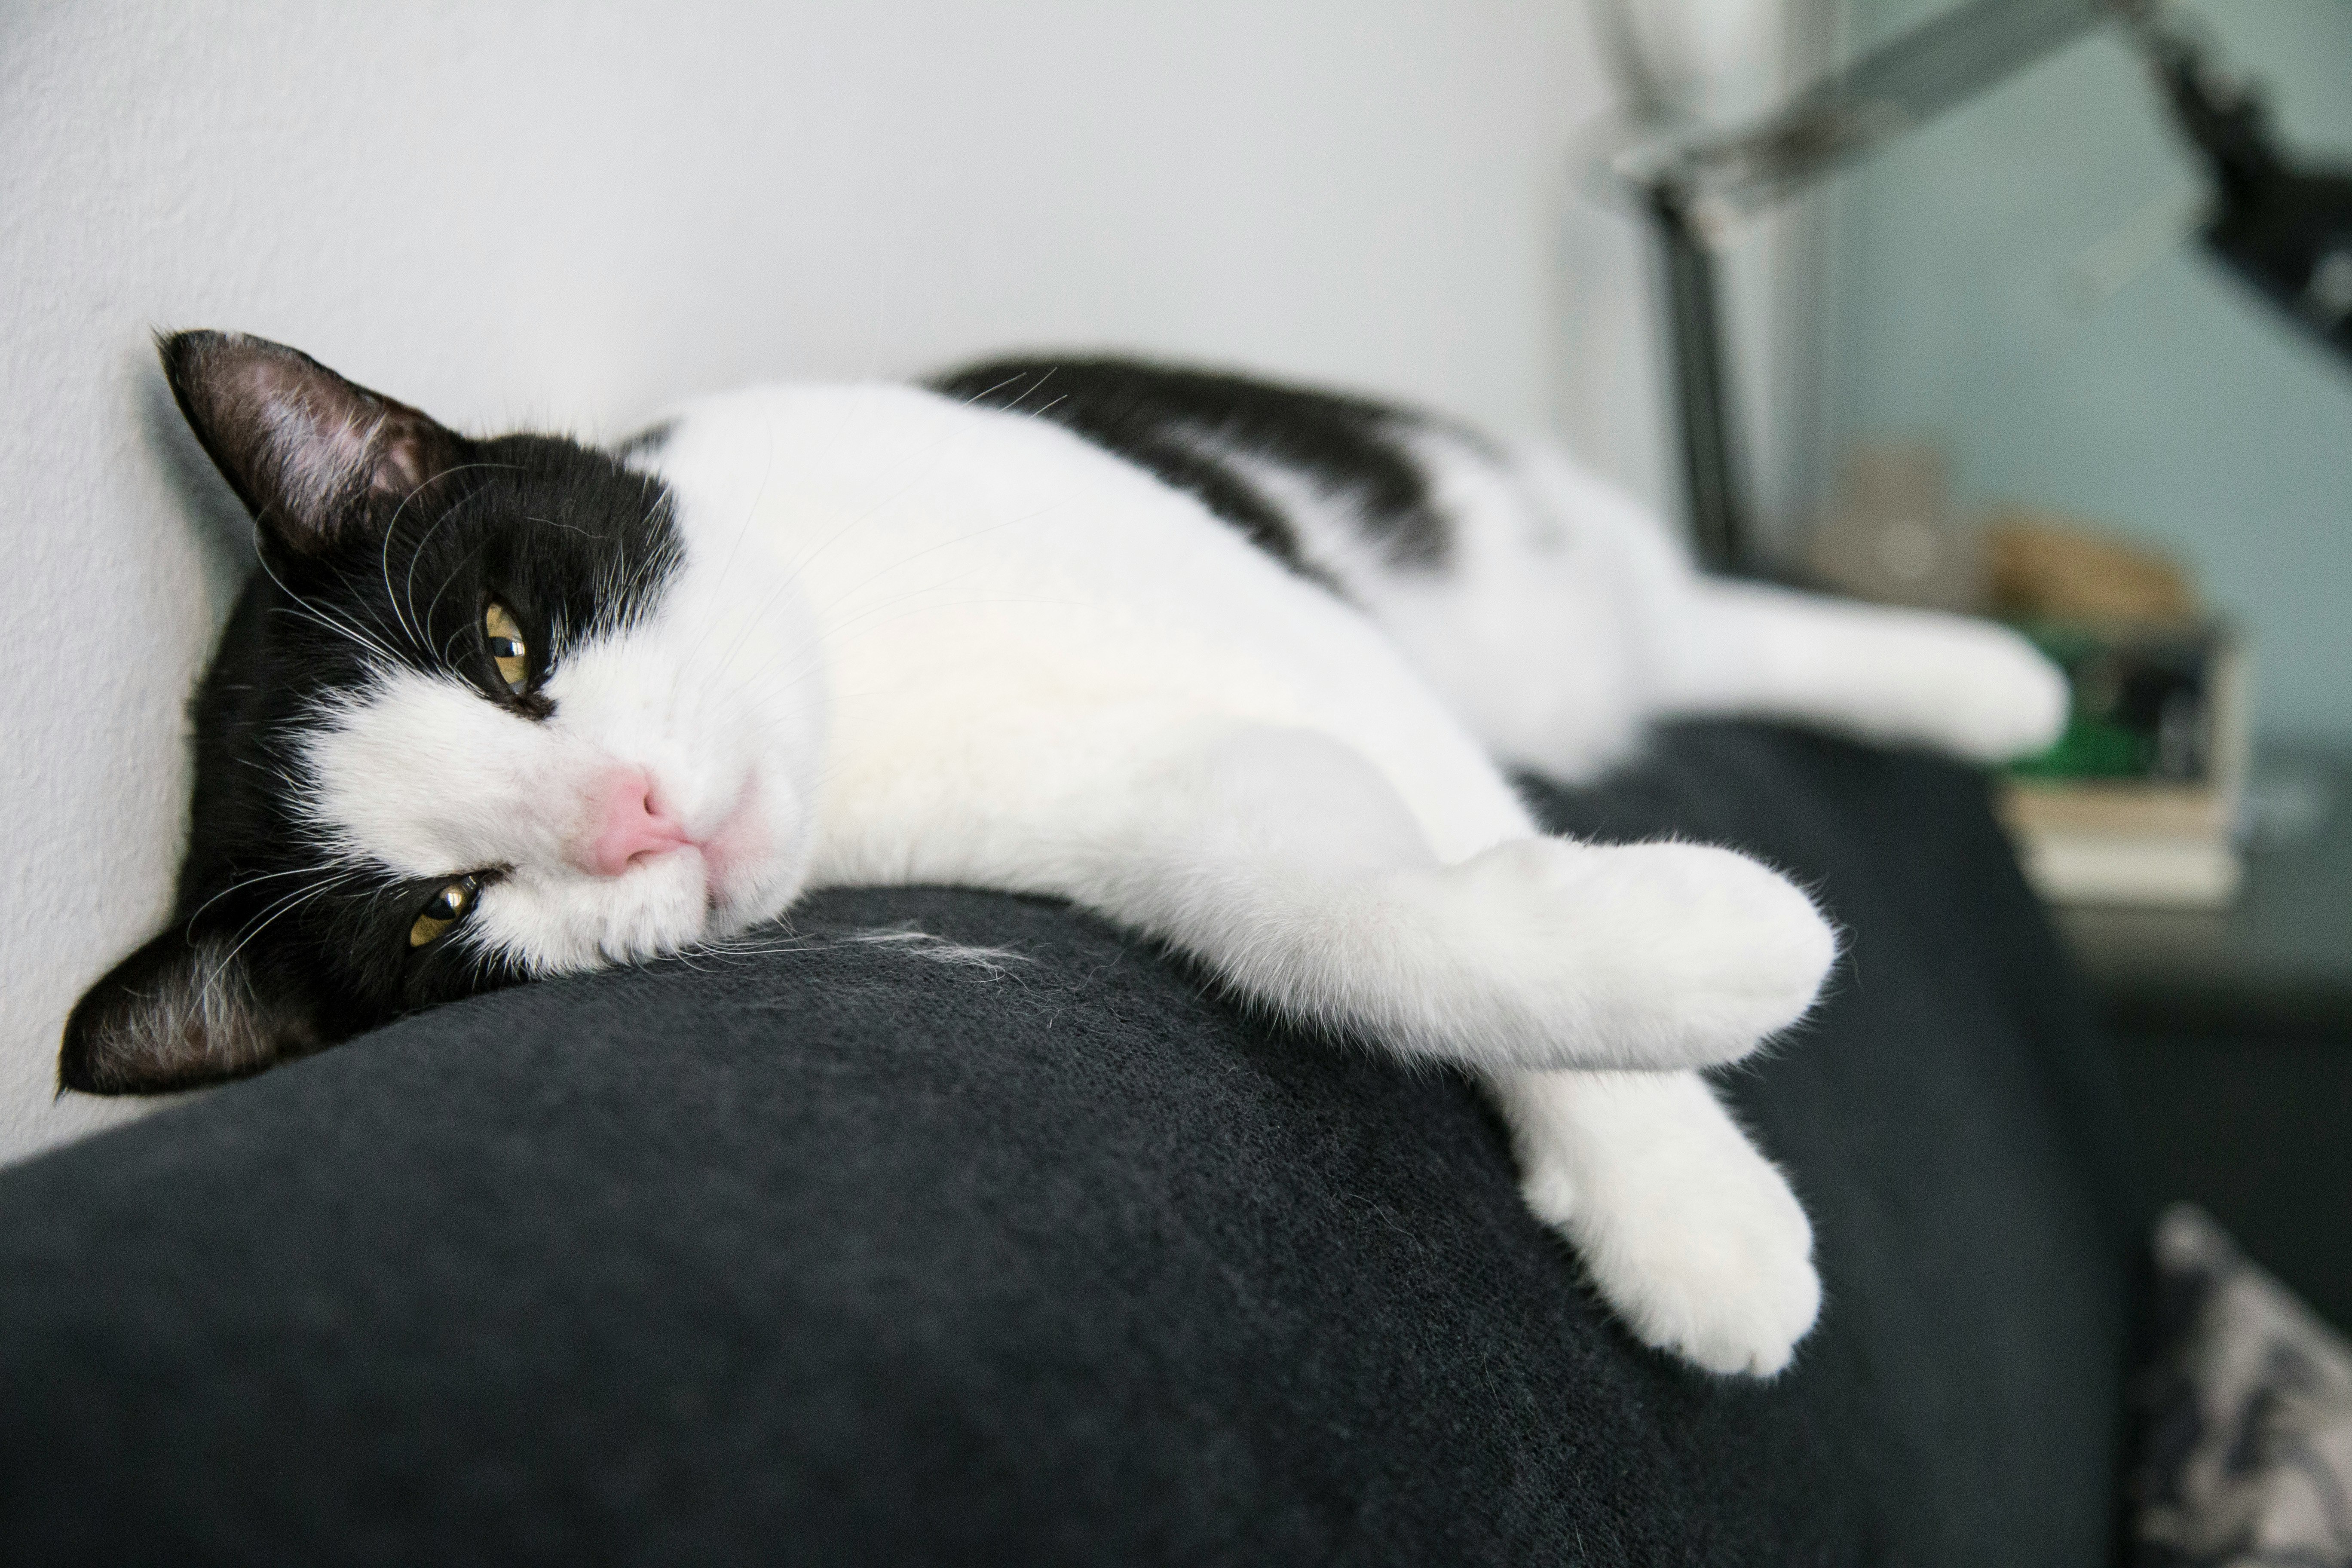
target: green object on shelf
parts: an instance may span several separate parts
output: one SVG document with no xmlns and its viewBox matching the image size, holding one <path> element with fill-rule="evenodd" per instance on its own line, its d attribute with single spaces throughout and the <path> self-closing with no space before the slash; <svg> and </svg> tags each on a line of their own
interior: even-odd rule
<svg viewBox="0 0 2352 1568">
<path fill-rule="evenodd" d="M 2078 710 L 2057 742 L 2041 753 L 2014 762 L 2008 771 L 2020 777 L 2138 778 L 2153 774 L 2156 747 L 2150 738 L 2120 725 L 2081 715 Z"/>
<path fill-rule="evenodd" d="M 2068 727 L 2048 750 L 2010 764 L 2009 773 L 2020 778 L 2195 782 L 2205 778 L 2213 735 L 2210 685 L 2221 637 L 2217 627 L 2108 627 L 2037 621 L 2017 627 L 2067 673 L 2073 698 Z"/>
</svg>

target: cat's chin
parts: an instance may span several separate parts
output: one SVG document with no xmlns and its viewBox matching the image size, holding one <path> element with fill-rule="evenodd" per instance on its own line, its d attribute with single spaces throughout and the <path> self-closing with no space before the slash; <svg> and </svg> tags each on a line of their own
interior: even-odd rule
<svg viewBox="0 0 2352 1568">
<path fill-rule="evenodd" d="M 797 857 L 788 859 L 766 858 L 756 866 L 739 865 L 729 868 L 725 878 L 714 876 L 709 883 L 706 919 L 699 941 L 727 941 L 754 927 L 780 919 L 802 893 L 806 880 L 804 859 Z"/>
<path fill-rule="evenodd" d="M 761 854 L 727 853 L 713 846 L 685 846 L 628 873 L 637 886 L 626 888 L 629 909 L 611 912 L 611 932 L 600 945 L 604 963 L 634 962 L 730 941 L 744 931 L 780 918 L 799 895 L 805 879 L 799 857 L 776 856 L 762 844 Z"/>
<path fill-rule="evenodd" d="M 474 918 L 483 945 L 534 976 L 578 973 L 661 957 L 705 942 L 743 900 L 717 894 L 699 848 L 688 846 L 638 861 L 618 878 L 583 875 L 569 866 L 519 868 L 484 889 Z"/>
<path fill-rule="evenodd" d="M 727 817 L 693 848 L 701 858 L 709 898 L 714 908 L 751 896 L 767 880 L 778 835 L 764 816 L 769 802 L 755 773 L 745 780 Z"/>
</svg>

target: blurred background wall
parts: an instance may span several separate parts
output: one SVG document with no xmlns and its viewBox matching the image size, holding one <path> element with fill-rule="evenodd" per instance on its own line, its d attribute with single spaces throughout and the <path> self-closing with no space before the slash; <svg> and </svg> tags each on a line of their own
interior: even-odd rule
<svg viewBox="0 0 2352 1568">
<path fill-rule="evenodd" d="M 2344 598 L 2352 585 L 2352 369 L 2300 336 L 2177 237 L 2202 187 L 2135 59 L 2112 38 L 2084 40 L 1890 147 L 1832 184 L 1822 349 L 1824 476 L 1860 441 L 1932 439 L 1947 452 L 1956 500 L 1964 509 L 2017 503 L 2059 510 L 2167 548 L 2192 566 L 2210 599 L 2252 630 L 2257 662 L 2256 724 L 2263 740 L 2352 749 L 2352 648 Z M 2352 7 L 2338 0 L 2196 0 L 2183 7 L 2210 25 L 2226 63 L 2265 85 L 2285 145 L 2340 167 L 2352 159 Z M 1846 0 L 1847 47 L 1864 47 L 1949 7 L 1949 0 Z"/>
<path fill-rule="evenodd" d="M 1563 429 L 1610 471 L 1655 494 L 1659 421 L 1637 235 L 1570 193 L 1570 147 L 1609 96 L 1582 7 L 1552 0 L 1438 6 L 1402 0 L 1153 6 L 1045 1 L 604 5 L 432 0 L 383 7 L 180 0 L 16 0 L 0 13 L 0 506 L 9 547 L 1 578 L 0 784 L 11 811 L 0 862 L 0 1158 L 72 1134 L 127 1109 L 49 1095 L 58 1027 L 75 997 L 164 916 L 184 808 L 184 701 L 245 565 L 242 522 L 180 431 L 153 366 L 152 329 L 214 325 L 275 336 L 459 425 L 624 433 L 680 395 L 761 377 L 899 375 L 1007 345 L 1125 345 L 1359 385 L 1444 405 L 1507 430 Z M 1738 16 L 1767 0 L 1706 0 L 1706 24 L 1683 31 L 1685 78 L 1731 70 L 1706 40 L 1767 36 Z"/>
</svg>

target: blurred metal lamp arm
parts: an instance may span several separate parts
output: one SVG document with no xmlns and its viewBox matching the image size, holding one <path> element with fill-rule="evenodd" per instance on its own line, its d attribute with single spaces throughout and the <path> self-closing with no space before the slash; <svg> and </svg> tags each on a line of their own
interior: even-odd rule
<svg viewBox="0 0 2352 1568">
<path fill-rule="evenodd" d="M 1808 89 L 1758 126 L 1731 134 L 1636 149 L 1620 160 L 1618 174 L 1635 190 L 1656 235 L 1661 256 L 1686 507 L 1695 550 L 1706 570 L 1738 575 L 1755 570 L 1748 540 L 1752 515 L 1739 457 L 1712 240 L 1735 217 L 1769 204 L 2087 31 L 2106 15 L 2110 0 L 1976 0 L 1890 42 Z"/>
<path fill-rule="evenodd" d="M 2120 9 L 2116 0 L 1973 0 L 1899 37 L 1807 89 L 1761 123 L 1732 133 L 1690 141 L 1656 151 L 1651 171 L 1628 170 L 1640 184 L 1664 177 L 1691 194 L 1740 210 L 1755 210 L 1777 201 L 1813 179 L 1924 122 L 2084 34 Z"/>
<path fill-rule="evenodd" d="M 1813 86 L 1751 130 L 1638 148 L 1618 160 L 1618 174 L 1638 192 L 1661 248 L 1686 502 L 1700 565 L 1735 576 L 1757 570 L 1747 539 L 1751 510 L 1739 458 L 1712 240 L 1742 214 L 1754 213 L 2113 18 L 2127 26 L 2177 122 L 2212 173 L 2218 199 L 2203 237 L 2213 255 L 2309 332 L 2352 361 L 2352 174 L 2294 168 L 2273 145 L 2260 98 L 2211 65 L 2208 50 L 2154 0 L 1974 0 L 1884 45 Z"/>
<path fill-rule="evenodd" d="M 1762 208 L 2111 19 L 2121 22 L 2144 57 L 2180 130 L 2210 166 L 2219 198 L 2203 239 L 2218 258 L 2317 339 L 2352 359 L 2352 174 L 2297 168 L 2274 147 L 2259 97 L 2213 67 L 2207 49 L 2153 0 L 1973 0 L 1893 40 L 1809 89 L 1760 124 L 1738 132 L 1640 147 L 1620 158 L 1617 174 L 1637 192 L 1660 242 L 1689 522 L 1702 565 L 1734 575 L 1755 570 L 1747 538 L 1751 513 L 1739 458 L 1712 243 L 1738 216 Z"/>
</svg>

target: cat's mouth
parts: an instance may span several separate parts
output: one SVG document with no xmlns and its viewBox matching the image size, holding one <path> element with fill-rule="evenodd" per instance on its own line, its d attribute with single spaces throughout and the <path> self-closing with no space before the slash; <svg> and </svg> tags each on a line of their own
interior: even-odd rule
<svg viewBox="0 0 2352 1568">
<path fill-rule="evenodd" d="M 756 775 L 747 775 L 727 812 L 717 823 L 698 829 L 669 808 L 659 784 L 641 769 L 619 768 L 597 788 L 592 819 L 597 824 L 573 852 L 581 868 L 602 878 L 620 878 L 691 850 L 701 859 L 709 900 L 715 907 L 726 902 L 730 884 L 765 852 L 768 837 L 759 818 L 760 791 Z"/>
<path fill-rule="evenodd" d="M 602 818 L 572 843 L 568 874 L 560 878 L 584 904 L 574 905 L 597 931 L 588 965 L 652 957 L 717 937 L 773 914 L 782 877 L 774 851 L 775 829 L 765 820 L 772 805 L 756 775 L 747 775 L 716 821 L 708 808 L 691 815 L 666 811 L 663 786 L 644 771 L 619 768 L 591 798 Z M 575 967 L 575 960 L 558 956 L 550 968 Z"/>
<path fill-rule="evenodd" d="M 725 817 L 707 834 L 678 846 L 694 849 L 701 859 L 707 907 L 715 913 L 730 910 L 752 890 L 769 852 L 770 839 L 762 816 L 761 792 L 757 775 L 747 775 Z"/>
</svg>

